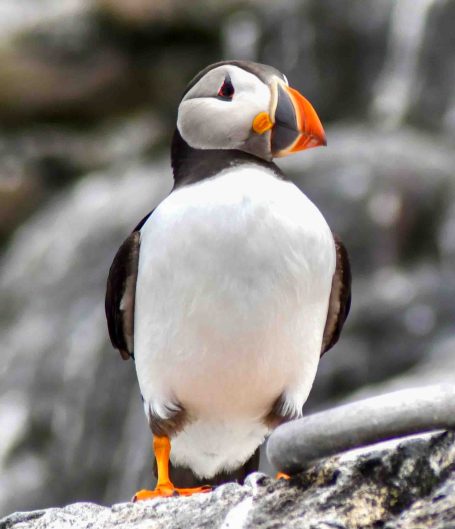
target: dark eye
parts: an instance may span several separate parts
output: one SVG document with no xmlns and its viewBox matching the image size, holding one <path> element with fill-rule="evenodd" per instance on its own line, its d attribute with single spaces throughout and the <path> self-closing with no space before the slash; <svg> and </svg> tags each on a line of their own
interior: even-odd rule
<svg viewBox="0 0 455 529">
<path fill-rule="evenodd" d="M 219 98 L 226 100 L 231 100 L 234 94 L 234 88 L 232 84 L 231 80 L 229 76 L 226 76 L 225 80 L 224 81 L 217 94 Z"/>
</svg>

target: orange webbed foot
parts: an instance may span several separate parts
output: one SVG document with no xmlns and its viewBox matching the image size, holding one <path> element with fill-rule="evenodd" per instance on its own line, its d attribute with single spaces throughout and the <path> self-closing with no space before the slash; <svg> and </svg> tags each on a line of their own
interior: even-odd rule
<svg viewBox="0 0 455 529">
<path fill-rule="evenodd" d="M 178 488 L 170 481 L 169 472 L 169 458 L 171 446 L 168 436 L 158 436 L 154 435 L 154 449 L 157 465 L 158 477 L 157 484 L 154 490 L 148 490 L 144 489 L 137 492 L 132 499 L 133 502 L 148 500 L 160 497 L 183 496 L 189 496 L 193 494 L 209 492 L 213 489 L 208 485 L 192 488 Z"/>
<path fill-rule="evenodd" d="M 277 480 L 281 479 L 290 480 L 291 478 L 291 476 L 282 472 L 278 472 L 275 477 Z"/>
<path fill-rule="evenodd" d="M 148 490 L 144 489 L 138 492 L 133 496 L 132 501 L 134 502 L 148 500 L 160 497 L 183 496 L 188 496 L 199 493 L 204 493 L 209 492 L 212 490 L 210 486 L 205 486 L 190 488 L 176 488 L 170 482 L 169 484 L 157 486 L 154 490 Z"/>
</svg>

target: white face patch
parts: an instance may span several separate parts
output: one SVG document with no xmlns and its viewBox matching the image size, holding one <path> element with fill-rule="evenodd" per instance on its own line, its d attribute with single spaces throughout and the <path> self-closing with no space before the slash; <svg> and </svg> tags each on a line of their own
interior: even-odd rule
<svg viewBox="0 0 455 529">
<path fill-rule="evenodd" d="M 183 99 L 179 106 L 177 124 L 178 129 L 183 138 L 191 147 L 201 149 L 238 149 L 253 134 L 252 125 L 255 116 L 261 112 L 270 112 L 271 102 L 271 92 L 269 87 L 256 76 L 234 65 L 224 65 L 211 70 L 193 86 Z M 226 100 L 218 97 L 218 92 L 227 76 L 230 78 L 234 91 L 232 99 Z"/>
</svg>

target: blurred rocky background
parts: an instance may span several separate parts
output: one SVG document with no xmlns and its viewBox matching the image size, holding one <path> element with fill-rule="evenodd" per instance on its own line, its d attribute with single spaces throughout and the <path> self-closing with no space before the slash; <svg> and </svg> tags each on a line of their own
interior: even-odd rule
<svg viewBox="0 0 455 529">
<path fill-rule="evenodd" d="M 303 152 L 279 163 L 318 205 L 333 228 L 341 235 L 350 252 L 354 279 L 352 312 L 340 343 L 323 358 L 306 412 L 330 406 L 341 400 L 444 379 L 454 383 L 455 357 L 455 0 L 290 0 L 274 1 L 194 0 L 0 0 L 0 326 L 0 514 L 85 500 L 108 504 L 125 499 L 150 482 L 152 470 L 151 437 L 143 413 L 132 361 L 123 363 L 108 341 L 103 307 L 105 279 L 115 251 L 132 228 L 171 188 L 168 148 L 179 99 L 186 82 L 201 68 L 223 58 L 246 58 L 275 65 L 313 102 L 327 130 L 329 148 Z"/>
</svg>

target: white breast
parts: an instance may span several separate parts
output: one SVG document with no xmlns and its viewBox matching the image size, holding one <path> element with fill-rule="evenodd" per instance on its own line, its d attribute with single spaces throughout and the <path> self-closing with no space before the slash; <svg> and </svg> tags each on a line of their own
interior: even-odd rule
<svg viewBox="0 0 455 529">
<path fill-rule="evenodd" d="M 335 261 L 333 237 L 323 217 L 313 203 L 292 184 L 278 179 L 270 172 L 254 166 L 247 166 L 241 169 L 230 169 L 213 178 L 177 190 L 164 200 L 142 228 L 135 320 L 135 350 L 138 379 L 145 404 L 165 414 L 165 403 L 178 401 L 195 421 L 172 441 L 172 458 L 175 463 L 187 465 L 201 476 L 210 477 L 221 470 L 235 468 L 251 455 L 267 433 L 261 420 L 277 397 L 285 391 L 291 408 L 301 409 L 313 382 L 319 357 Z"/>
</svg>

